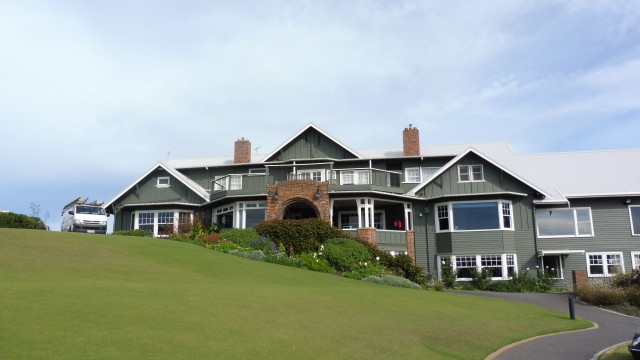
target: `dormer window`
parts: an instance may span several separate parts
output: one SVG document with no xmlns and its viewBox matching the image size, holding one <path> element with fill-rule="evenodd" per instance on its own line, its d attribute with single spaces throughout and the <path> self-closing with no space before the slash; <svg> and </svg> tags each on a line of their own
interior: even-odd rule
<svg viewBox="0 0 640 360">
<path fill-rule="evenodd" d="M 156 187 L 159 188 L 169 187 L 170 185 L 170 177 L 158 177 Z"/>
<path fill-rule="evenodd" d="M 458 165 L 459 182 L 479 182 L 484 181 L 483 166 L 481 165 Z"/>
</svg>

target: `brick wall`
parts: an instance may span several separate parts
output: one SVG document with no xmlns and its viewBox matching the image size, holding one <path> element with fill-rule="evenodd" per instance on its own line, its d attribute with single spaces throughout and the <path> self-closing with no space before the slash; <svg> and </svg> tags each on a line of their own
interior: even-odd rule
<svg viewBox="0 0 640 360">
<path fill-rule="evenodd" d="M 239 139 L 235 142 L 234 153 L 234 163 L 247 163 L 251 162 L 251 141 L 243 139 Z"/>
<path fill-rule="evenodd" d="M 419 130 L 416 128 L 409 126 L 411 127 L 403 129 L 403 156 L 420 156 L 420 149 Z"/>
<path fill-rule="evenodd" d="M 376 228 L 358 228 L 358 237 L 373 245 L 377 244 L 376 243 Z"/>
<path fill-rule="evenodd" d="M 588 284 L 588 275 L 586 270 L 574 270 L 572 271 L 573 279 L 573 289 L 574 291 L 578 288 L 584 285 Z"/>
<path fill-rule="evenodd" d="M 305 203 L 315 210 L 317 217 L 326 221 L 331 221 L 330 216 L 330 203 L 328 193 L 328 182 L 320 182 L 312 180 L 291 180 L 267 185 L 268 202 L 267 207 L 267 220 L 276 220 L 283 219 L 284 213 L 287 207 L 294 203 Z"/>
<path fill-rule="evenodd" d="M 407 250 L 408 254 L 413 260 L 414 264 L 416 263 L 415 242 L 415 234 L 413 230 L 407 230 L 406 232 Z"/>
</svg>

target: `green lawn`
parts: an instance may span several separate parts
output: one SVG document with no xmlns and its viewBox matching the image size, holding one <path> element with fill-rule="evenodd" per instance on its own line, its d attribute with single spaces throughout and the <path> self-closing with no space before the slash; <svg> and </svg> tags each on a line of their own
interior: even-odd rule
<svg viewBox="0 0 640 360">
<path fill-rule="evenodd" d="M 472 296 L 388 287 L 231 256 L 189 244 L 157 239 L 6 229 L 0 229 L 0 358 L 7 359 L 357 359 L 461 359 L 482 358 L 500 347 L 524 338 L 546 333 L 592 326 L 586 320 L 569 320 L 567 314 L 539 307 Z"/>
</svg>

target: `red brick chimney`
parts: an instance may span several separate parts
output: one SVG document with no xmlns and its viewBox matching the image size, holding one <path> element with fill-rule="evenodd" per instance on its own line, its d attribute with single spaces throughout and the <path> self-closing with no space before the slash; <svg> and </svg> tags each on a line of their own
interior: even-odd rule
<svg viewBox="0 0 640 360">
<path fill-rule="evenodd" d="M 419 131 L 416 127 L 415 129 L 410 123 L 409 128 L 405 128 L 403 132 L 403 156 L 420 156 L 420 148 Z"/>
<path fill-rule="evenodd" d="M 251 141 L 243 139 L 239 139 L 235 141 L 234 155 L 234 163 L 247 163 L 251 162 Z"/>
</svg>

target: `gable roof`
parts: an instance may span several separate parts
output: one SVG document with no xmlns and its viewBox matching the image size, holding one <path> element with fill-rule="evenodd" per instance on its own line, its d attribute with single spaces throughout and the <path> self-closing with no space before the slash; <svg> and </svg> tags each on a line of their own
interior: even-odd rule
<svg viewBox="0 0 640 360">
<path fill-rule="evenodd" d="M 162 162 L 159 162 L 153 166 L 141 176 L 122 191 L 111 200 L 104 205 L 105 210 L 112 205 L 116 201 L 135 186 L 137 184 L 158 168 L 162 168 L 175 178 L 186 186 L 190 189 L 196 194 L 202 198 L 206 201 L 209 201 L 209 193 L 203 188 L 192 180 L 175 169 L 167 164 Z"/>
<path fill-rule="evenodd" d="M 356 157 L 356 158 L 361 159 L 362 157 L 360 154 L 343 143 L 338 140 L 328 133 L 321 129 L 313 123 L 310 123 L 304 127 L 270 153 L 265 156 L 260 162 L 264 162 L 268 161 L 279 151 L 289 144 L 299 136 L 303 133 L 309 129 L 313 129 L 317 131 L 328 138 L 335 143 Z"/>
<path fill-rule="evenodd" d="M 410 190 L 407 194 L 415 196 L 417 192 L 456 164 L 460 160 L 469 154 L 472 153 L 480 157 L 518 180 L 546 197 L 550 196 L 538 186 L 532 183 L 494 160 L 472 148 L 468 148 L 467 150 L 459 154 L 442 167 L 430 177 Z"/>
</svg>

